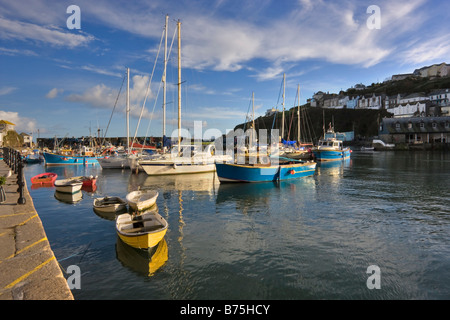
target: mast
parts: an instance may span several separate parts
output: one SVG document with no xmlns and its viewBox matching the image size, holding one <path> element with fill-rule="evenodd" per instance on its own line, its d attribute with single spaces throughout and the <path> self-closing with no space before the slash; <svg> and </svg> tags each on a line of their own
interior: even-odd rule
<svg viewBox="0 0 450 320">
<path fill-rule="evenodd" d="M 252 145 L 254 144 L 254 140 L 255 138 L 253 137 L 253 133 L 256 133 L 254 118 L 254 92 L 252 92 L 252 132 L 251 130 L 252 136 Z"/>
<path fill-rule="evenodd" d="M 164 66 L 163 77 L 162 82 L 163 80 L 163 136 L 162 147 L 164 153 L 164 145 L 166 126 L 165 117 L 166 119 L 166 79 L 167 59 L 167 47 L 168 27 L 168 21 L 169 17 L 167 13 L 165 23 L 165 38 L 164 59 Z"/>
<path fill-rule="evenodd" d="M 301 132 L 300 127 L 300 87 L 298 84 L 298 93 L 297 91 L 298 99 L 298 138 L 297 142 L 298 140 L 298 144 L 300 147 L 300 136 Z"/>
<path fill-rule="evenodd" d="M 285 114 L 284 115 L 285 107 L 285 72 L 283 75 L 283 100 L 282 104 L 283 108 L 282 113 L 282 122 L 281 135 L 281 139 L 283 139 L 284 135 L 284 130 Z"/>
<path fill-rule="evenodd" d="M 129 85 L 129 74 L 130 69 L 128 67 L 127 69 L 127 85 L 126 104 L 126 119 L 127 137 L 127 154 L 129 154 L 129 149 L 130 145 L 129 140 L 129 118 L 130 104 Z"/>
<path fill-rule="evenodd" d="M 181 135 L 181 23 L 179 19 L 177 23 L 178 35 L 178 155 L 180 155 L 180 151 L 181 151 L 180 147 Z"/>
</svg>

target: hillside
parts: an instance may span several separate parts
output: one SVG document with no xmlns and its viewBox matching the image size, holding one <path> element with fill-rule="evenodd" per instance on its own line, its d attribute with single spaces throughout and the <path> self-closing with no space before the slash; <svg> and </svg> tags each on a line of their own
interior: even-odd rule
<svg viewBox="0 0 450 320">
<path fill-rule="evenodd" d="M 336 132 L 354 131 L 355 139 L 371 137 L 378 135 L 378 125 L 380 120 L 384 117 L 392 117 L 392 114 L 383 109 L 378 110 L 364 109 L 341 109 L 310 107 L 309 104 L 302 106 L 302 137 L 311 136 L 314 143 L 323 135 L 323 126 L 328 127 L 329 123 L 333 123 Z M 388 96 L 393 96 L 399 94 L 404 96 L 414 93 L 420 93 L 428 94 L 435 90 L 450 88 L 450 77 L 438 78 L 425 78 L 412 76 L 405 79 L 396 81 L 388 81 L 381 83 L 374 83 L 362 90 L 351 88 L 346 91 L 341 91 L 340 95 L 358 96 L 372 94 L 384 94 Z M 297 140 L 297 107 L 293 108 L 285 111 L 285 124 L 286 136 L 289 132 L 288 140 Z M 266 117 L 260 117 L 255 120 L 256 129 L 267 129 L 276 128 L 281 130 L 281 123 L 282 115 L 279 111 L 274 121 L 274 116 Z M 248 128 L 249 124 L 242 123 L 237 125 L 235 129 L 240 128 Z"/>
<path fill-rule="evenodd" d="M 386 110 L 352 109 L 325 109 L 316 107 L 302 106 L 301 119 L 302 137 L 311 136 L 315 143 L 323 134 L 323 130 L 324 122 L 327 129 L 330 122 L 334 124 L 335 131 L 339 132 L 354 131 L 355 137 L 370 137 L 378 135 L 378 123 L 381 118 L 392 116 Z M 289 140 L 297 140 L 297 123 L 298 121 L 297 112 L 292 112 L 291 110 L 285 111 L 285 128 L 286 136 L 289 132 Z M 256 130 L 263 129 L 271 130 L 274 120 L 274 116 L 268 117 L 260 117 L 255 120 L 255 124 Z M 281 129 L 282 115 L 280 111 L 276 116 L 273 128 Z M 239 128 L 243 129 L 248 128 L 250 124 L 241 123 L 235 129 Z"/>
<path fill-rule="evenodd" d="M 431 78 L 413 77 L 409 77 L 405 79 L 396 81 L 389 81 L 381 83 L 374 83 L 362 90 L 357 90 L 353 88 L 349 89 L 345 92 L 341 92 L 341 94 L 354 96 L 359 95 L 363 95 L 375 93 L 376 94 L 386 94 L 387 96 L 391 96 L 399 94 L 406 95 L 422 92 L 423 93 L 428 94 L 433 91 L 439 89 L 445 89 L 450 88 L 450 77 L 438 78 L 429 79 Z"/>
</svg>

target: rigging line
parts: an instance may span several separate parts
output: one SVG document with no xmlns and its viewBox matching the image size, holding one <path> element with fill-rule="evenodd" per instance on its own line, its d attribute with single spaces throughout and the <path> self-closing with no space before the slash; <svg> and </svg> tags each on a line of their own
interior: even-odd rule
<svg viewBox="0 0 450 320">
<path fill-rule="evenodd" d="M 147 98 L 149 93 L 152 80 L 156 66 L 158 59 L 160 51 L 162 44 L 164 34 L 165 30 L 163 30 L 161 38 L 160 43 L 157 54 L 155 60 L 153 68 L 146 92 L 145 98 L 143 104 L 137 126 L 136 127 L 135 133 L 132 141 L 132 145 L 135 143 L 138 129 L 140 124 L 141 119 L 144 111 Z M 144 144 L 145 146 L 145 141 Z"/>
<path fill-rule="evenodd" d="M 115 109 L 117 105 L 118 100 L 126 77 L 126 72 L 125 74 L 122 83 L 122 84 L 118 93 L 114 106 L 113 111 L 112 110 L 111 115 L 103 138 L 102 145 L 104 144 L 107 132 L 112 119 L 113 114 Z"/>
<path fill-rule="evenodd" d="M 152 115 L 149 121 L 149 124 L 148 124 L 146 133 L 144 141 L 145 142 L 146 138 L 147 140 L 149 130 L 150 128 L 151 122 L 153 118 L 154 111 L 156 106 L 157 98 L 158 98 L 161 87 L 161 81 L 158 90 L 157 96 L 155 97 L 155 101 L 154 106 L 152 111 Z M 174 34 L 173 36 L 171 45 L 167 55 L 167 59 L 169 60 L 169 58 L 174 41 L 176 33 L 177 30 L 175 28 Z"/>
</svg>

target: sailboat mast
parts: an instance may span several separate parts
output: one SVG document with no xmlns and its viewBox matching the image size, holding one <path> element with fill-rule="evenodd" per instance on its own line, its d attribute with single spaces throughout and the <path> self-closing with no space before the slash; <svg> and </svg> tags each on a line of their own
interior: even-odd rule
<svg viewBox="0 0 450 320">
<path fill-rule="evenodd" d="M 126 151 L 127 149 L 127 154 L 129 154 L 130 143 L 129 132 L 129 120 L 130 104 L 129 85 L 129 80 L 130 70 L 131 69 L 127 68 L 127 83 L 126 106 L 126 119 L 127 137 L 127 146 Z"/>
<path fill-rule="evenodd" d="M 285 114 L 284 115 L 285 107 L 285 74 L 283 74 L 283 98 L 282 107 L 283 105 L 282 112 L 282 120 L 281 135 L 281 139 L 283 139 L 284 135 L 284 130 Z"/>
<path fill-rule="evenodd" d="M 298 144 L 300 147 L 300 136 L 301 132 L 300 127 L 300 87 L 298 84 L 298 93 L 297 91 L 298 99 L 298 138 L 297 142 L 298 140 Z"/>
<path fill-rule="evenodd" d="M 178 154 L 180 154 L 181 148 L 180 150 L 181 132 L 181 23 L 179 19 L 177 23 L 178 35 Z"/>
<path fill-rule="evenodd" d="M 253 133 L 256 133 L 256 131 L 254 119 L 254 92 L 252 92 L 252 129 L 254 129 L 250 132 L 252 132 L 252 145 L 254 144 L 254 140 L 255 138 L 253 137 Z"/>
<path fill-rule="evenodd" d="M 168 28 L 168 21 L 169 17 L 170 16 L 166 15 L 165 26 L 165 37 L 164 58 L 164 63 L 163 80 L 162 78 L 163 84 L 163 139 L 162 144 L 163 150 L 164 152 L 164 141 L 166 129 L 166 79 L 167 59 L 167 48 Z"/>
</svg>

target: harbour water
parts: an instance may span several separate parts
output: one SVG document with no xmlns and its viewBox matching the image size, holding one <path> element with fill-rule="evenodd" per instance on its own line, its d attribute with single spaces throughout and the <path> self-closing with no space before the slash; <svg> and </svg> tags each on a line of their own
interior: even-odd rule
<svg viewBox="0 0 450 320">
<path fill-rule="evenodd" d="M 135 174 L 128 170 L 102 170 L 100 166 L 80 166 L 46 167 L 42 164 L 28 165 L 25 169 L 27 184 L 55 255 L 64 271 L 73 264 L 81 270 L 81 288 L 72 290 L 75 300 L 125 299 L 172 300 L 274 299 L 280 300 L 325 299 L 424 299 L 434 300 L 450 298 L 450 210 L 449 190 L 450 172 L 450 152 L 355 152 L 349 161 L 318 164 L 315 176 L 280 183 L 242 184 L 220 184 L 214 174 L 191 175 L 172 177 L 150 177 L 143 173 Z M 109 195 L 122 197 L 138 188 L 159 190 L 157 202 L 158 211 L 169 223 L 169 229 L 157 251 L 145 252 L 133 249 L 122 243 L 115 231 L 114 217 L 102 216 L 93 211 L 93 198 Z M 83 175 L 99 175 L 95 192 L 83 191 L 74 204 L 56 194 L 53 187 L 33 188 L 29 178 L 41 172 L 56 172 L 59 178 Z M 378 266 L 380 289 L 369 289 L 368 280 L 373 274 L 366 272 L 369 266 Z"/>
</svg>

